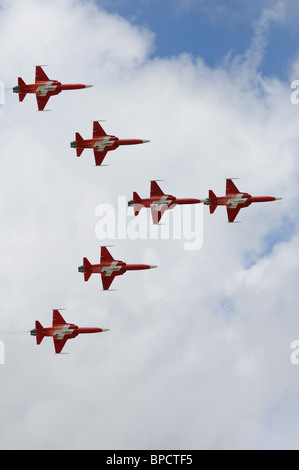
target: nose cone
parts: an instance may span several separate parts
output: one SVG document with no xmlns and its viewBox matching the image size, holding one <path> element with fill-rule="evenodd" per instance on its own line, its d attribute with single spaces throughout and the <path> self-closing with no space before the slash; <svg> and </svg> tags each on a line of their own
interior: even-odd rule
<svg viewBox="0 0 299 470">
<path fill-rule="evenodd" d="M 89 88 L 94 86 L 93 85 L 85 85 L 85 88 Z"/>
<path fill-rule="evenodd" d="M 156 268 L 159 266 L 153 265 L 149 265 L 149 268 L 152 269 Z"/>
<path fill-rule="evenodd" d="M 101 328 L 102 332 L 110 331 L 108 330 L 110 329 L 106 329 L 102 328 L 102 330 Z"/>
<path fill-rule="evenodd" d="M 151 141 L 149 140 L 142 140 L 142 143 L 149 143 Z"/>
<path fill-rule="evenodd" d="M 275 198 L 275 200 L 282 200 L 284 198 L 281 197 L 277 197 L 279 198 Z"/>
</svg>

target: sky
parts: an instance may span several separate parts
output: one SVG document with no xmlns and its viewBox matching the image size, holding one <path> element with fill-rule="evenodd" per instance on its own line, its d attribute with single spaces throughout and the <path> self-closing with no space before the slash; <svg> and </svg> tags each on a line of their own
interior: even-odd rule
<svg viewBox="0 0 299 470">
<path fill-rule="evenodd" d="M 5 104 L 0 106 L 1 190 L 0 340 L 5 347 L 5 364 L 0 364 L 0 449 L 298 449 L 298 367 L 290 361 L 292 341 L 299 339 L 298 306 L 298 270 L 299 236 L 298 197 L 299 179 L 298 150 L 299 106 L 291 102 L 291 82 L 299 77 L 299 62 L 296 27 L 299 11 L 295 1 L 164 1 L 0 0 L 0 41 L 1 79 L 5 85 Z M 283 197 L 281 201 L 250 206 L 239 213 L 240 224 L 227 224 L 225 209 L 220 207 L 211 216 L 207 205 L 201 208 L 203 243 L 200 249 L 186 251 L 183 239 L 100 239 L 96 230 L 101 203 L 117 207 L 119 195 L 131 200 L 133 191 L 146 198 L 150 179 L 160 179 L 165 192 L 181 197 L 206 198 L 210 188 L 219 196 L 224 194 L 226 177 L 239 177 L 236 183 L 240 190 L 255 195 Z M 62 93 L 48 101 L 51 112 L 37 113 L 35 97 L 28 95 L 21 104 L 9 88 L 16 85 L 18 75 L 32 84 L 36 64 L 48 64 L 47 75 L 64 83 L 73 82 L 93 84 L 93 88 Z M 132 263 L 158 264 L 158 269 L 138 273 L 130 272 L 114 281 L 115 292 L 102 292 L 100 279 L 94 274 L 86 284 L 77 269 L 84 256 L 96 264 L 101 244 L 110 245 L 113 257 Z M 53 308 L 66 308 L 62 313 L 67 322 L 110 329 L 105 334 L 82 336 L 67 342 L 64 355 L 55 355 L 52 340 L 47 338 L 38 346 L 28 332 L 37 320 L 50 327 Z M 95 168 L 92 152 L 85 150 L 79 159 L 70 145 L 76 132 L 89 139 L 95 119 L 104 120 L 105 131 L 121 138 L 150 139 L 146 145 L 120 148 L 106 156 L 107 167 Z"/>
</svg>

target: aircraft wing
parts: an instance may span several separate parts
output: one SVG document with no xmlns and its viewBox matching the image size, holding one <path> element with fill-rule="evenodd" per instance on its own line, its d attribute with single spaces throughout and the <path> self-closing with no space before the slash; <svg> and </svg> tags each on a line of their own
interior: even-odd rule
<svg viewBox="0 0 299 470">
<path fill-rule="evenodd" d="M 68 338 L 59 339 L 55 338 L 53 338 L 55 350 L 56 354 L 59 354 L 62 350 L 65 345 L 65 344 L 68 339 Z"/>
<path fill-rule="evenodd" d="M 226 179 L 226 195 L 233 194 L 239 194 L 240 192 L 233 182 L 232 179 Z"/>
<path fill-rule="evenodd" d="M 227 208 L 228 222 L 234 222 L 234 221 L 237 216 L 239 212 L 242 207 L 240 205 L 235 208 L 230 208 L 228 205 Z"/>
<path fill-rule="evenodd" d="M 50 97 L 50 95 L 48 96 L 41 96 L 37 94 L 36 94 L 38 109 L 40 111 L 44 110 L 45 107 Z"/>
<path fill-rule="evenodd" d="M 101 255 L 100 262 L 101 264 L 105 262 L 113 262 L 114 260 L 114 259 L 108 250 L 105 246 L 102 246 L 101 249 Z"/>
<path fill-rule="evenodd" d="M 153 224 L 158 224 L 160 221 L 164 213 L 168 208 L 168 206 L 166 205 L 162 206 L 158 207 L 160 206 L 151 205 L 151 212 L 152 216 Z"/>
<path fill-rule="evenodd" d="M 102 137 L 107 135 L 98 121 L 94 121 L 93 124 L 93 138 Z"/>
<path fill-rule="evenodd" d="M 54 327 L 60 325 L 65 325 L 66 323 L 64 319 L 58 310 L 53 310 L 53 317 L 52 326 Z"/>
<path fill-rule="evenodd" d="M 156 181 L 151 181 L 150 193 L 150 197 L 159 197 L 164 195 L 164 193 L 159 186 Z"/>
<path fill-rule="evenodd" d="M 97 151 L 99 150 L 94 149 L 94 154 L 96 166 L 100 166 L 102 163 L 107 153 L 107 150 Z"/>
<path fill-rule="evenodd" d="M 44 71 L 41 66 L 36 66 L 35 82 L 49 81 L 49 79 L 48 77 Z"/>
<path fill-rule="evenodd" d="M 101 274 L 102 283 L 103 287 L 103 290 L 108 290 L 113 281 L 115 277 L 115 274 L 111 274 L 105 273 L 107 274 Z"/>
</svg>

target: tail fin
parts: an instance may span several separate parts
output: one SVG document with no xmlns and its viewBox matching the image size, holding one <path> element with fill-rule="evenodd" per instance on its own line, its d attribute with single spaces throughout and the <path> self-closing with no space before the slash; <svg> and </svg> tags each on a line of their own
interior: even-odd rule
<svg viewBox="0 0 299 470">
<path fill-rule="evenodd" d="M 210 207 L 210 214 L 213 214 L 216 209 L 218 204 L 217 203 L 217 196 L 215 194 L 212 190 L 209 190 L 209 194 L 210 204 L 209 209 Z"/>
<path fill-rule="evenodd" d="M 40 332 L 39 331 L 39 330 L 43 330 L 43 327 L 39 321 L 36 321 L 35 324 L 35 329 L 37 330 L 36 341 L 38 346 L 42 341 L 44 337 L 44 335 Z"/>
<path fill-rule="evenodd" d="M 89 262 L 87 258 L 83 258 L 83 265 L 85 269 L 84 276 L 84 281 L 88 281 L 92 273 L 92 269 L 91 271 L 92 266 L 90 262 Z"/>
<path fill-rule="evenodd" d="M 26 87 L 26 84 L 21 77 L 18 77 L 19 96 L 19 100 L 21 103 L 24 99 L 27 93 L 23 91 L 22 92 L 22 88 Z"/>
<path fill-rule="evenodd" d="M 142 200 L 140 197 L 137 192 L 133 192 L 134 208 L 134 215 L 137 216 L 142 208 L 143 207 Z"/>
<path fill-rule="evenodd" d="M 78 143 L 82 143 L 84 140 L 80 134 L 81 133 L 76 132 L 76 142 Z M 85 148 L 77 148 L 76 150 L 77 154 L 77 158 L 78 156 L 79 158 L 82 153 L 84 149 Z"/>
</svg>

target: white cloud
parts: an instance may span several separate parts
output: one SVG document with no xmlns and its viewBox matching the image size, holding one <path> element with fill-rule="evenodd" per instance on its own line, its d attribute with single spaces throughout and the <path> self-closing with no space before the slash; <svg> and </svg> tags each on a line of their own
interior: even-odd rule
<svg viewBox="0 0 299 470">
<path fill-rule="evenodd" d="M 296 336 L 298 229 L 298 109 L 291 103 L 289 86 L 276 79 L 262 78 L 255 67 L 248 78 L 240 62 L 211 69 L 200 59 L 186 54 L 168 59 L 150 59 L 154 35 L 120 18 L 97 9 L 93 2 L 50 1 L 1 1 L 0 42 L 8 46 L 0 49 L 0 58 L 6 86 L 13 86 L 18 75 L 31 82 L 35 63 L 50 63 L 47 74 L 64 82 L 81 81 L 95 85 L 92 89 L 66 92 L 50 100 L 51 113 L 37 113 L 35 100 L 31 95 L 19 104 L 16 95 L 8 94 L 1 124 L 1 273 L 1 330 L 29 330 L 38 318 L 46 327 L 51 322 L 51 308 L 67 307 L 64 318 L 82 326 L 103 326 L 111 329 L 106 334 L 78 338 L 67 343 L 68 356 L 53 356 L 53 345 L 46 338 L 38 348 L 30 335 L 5 335 L 6 365 L 0 367 L 2 389 L 0 441 L 2 448 L 132 448 L 252 448 L 276 442 L 281 422 L 287 435 L 294 425 L 282 397 L 297 394 L 296 366 L 289 367 L 290 343 Z M 100 202 L 116 202 L 119 194 L 131 198 L 133 190 L 146 197 L 150 178 L 163 178 L 165 191 L 181 197 L 206 197 L 210 188 L 218 195 L 224 194 L 225 177 L 239 176 L 238 187 L 253 194 L 283 196 L 283 201 L 252 206 L 240 212 L 241 225 L 227 225 L 225 209 L 219 207 L 213 216 L 204 206 L 204 246 L 199 252 L 186 252 L 179 241 L 116 241 L 111 251 L 115 258 L 159 264 L 159 269 L 141 273 L 128 273 L 115 281 L 116 292 L 101 292 L 100 279 L 93 275 L 87 284 L 76 270 L 85 255 L 93 262 L 98 259 L 100 241 L 95 238 L 95 209 Z M 107 155 L 108 168 L 95 168 L 92 154 L 86 150 L 79 160 L 68 146 L 76 131 L 89 138 L 93 119 L 107 119 L 105 129 L 116 136 L 150 138 L 151 144 L 116 150 Z M 282 228 L 286 219 L 292 223 L 294 233 L 288 241 L 275 240 L 272 252 L 264 254 L 267 235 Z M 272 440 L 267 439 L 266 421 L 278 403 L 283 416 L 280 420 L 276 413 Z M 258 64 L 263 50 L 263 41 L 244 58 Z M 296 447 L 291 437 L 289 442 L 281 441 L 284 447 Z M 254 261 L 248 269 L 246 263 L 248 252 Z"/>
</svg>

